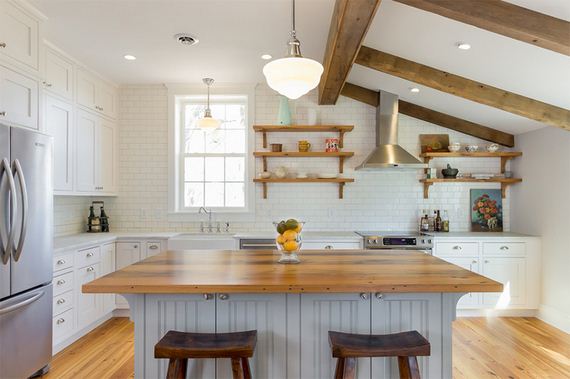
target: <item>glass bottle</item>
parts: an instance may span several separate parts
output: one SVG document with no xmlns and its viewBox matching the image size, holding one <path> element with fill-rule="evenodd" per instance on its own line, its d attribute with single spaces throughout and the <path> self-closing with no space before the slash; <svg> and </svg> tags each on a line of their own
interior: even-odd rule
<svg viewBox="0 0 570 379">
<path fill-rule="evenodd" d="M 95 219 L 94 208 L 95 207 L 91 206 L 89 208 L 88 225 L 88 232 L 92 232 L 92 230 L 93 220 Z"/>
<path fill-rule="evenodd" d="M 442 231 L 445 232 L 449 232 L 449 220 L 448 211 L 446 210 L 443 211 L 442 224 Z"/>
<path fill-rule="evenodd" d="M 442 230 L 442 219 L 440 214 L 440 210 L 437 210 L 434 226 L 434 231 L 437 232 L 441 232 Z"/>
<path fill-rule="evenodd" d="M 109 229 L 108 216 L 107 216 L 103 206 L 101 206 L 100 211 L 101 230 L 103 232 L 109 232 Z"/>
</svg>

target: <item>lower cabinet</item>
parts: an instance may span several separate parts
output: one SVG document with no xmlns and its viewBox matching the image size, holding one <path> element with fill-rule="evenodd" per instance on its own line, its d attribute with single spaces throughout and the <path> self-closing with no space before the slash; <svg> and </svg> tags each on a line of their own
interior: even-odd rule
<svg viewBox="0 0 570 379">
<path fill-rule="evenodd" d="M 116 263 L 115 265 L 117 271 L 141 260 L 141 242 L 117 242 L 116 245 Z M 128 308 L 128 303 L 124 297 L 120 295 L 116 295 L 116 303 L 117 307 L 123 309 Z"/>
<path fill-rule="evenodd" d="M 525 258 L 500 258 L 490 257 L 484 259 L 481 270 L 481 274 L 499 282 L 503 283 L 504 287 L 503 293 L 482 293 L 482 302 L 484 306 L 496 307 L 498 309 L 503 309 L 512 306 L 526 305 L 525 289 L 524 288 L 525 282 L 526 262 Z"/>
<path fill-rule="evenodd" d="M 106 275 L 115 271 L 115 243 L 112 243 L 101 246 L 101 270 L 100 275 L 102 276 Z M 115 301 L 116 297 L 114 294 L 104 294 L 100 295 L 101 299 L 102 315 L 111 312 L 115 309 L 116 305 Z"/>
<path fill-rule="evenodd" d="M 76 278 L 77 308 L 77 316 L 78 328 L 81 329 L 97 319 L 100 312 L 99 313 L 101 299 L 99 295 L 82 293 L 81 289 L 82 285 L 94 280 L 100 276 L 100 262 L 86 267 L 80 268 L 76 273 Z"/>
<path fill-rule="evenodd" d="M 301 315 L 300 378 L 333 378 L 336 361 L 332 356 L 328 340 L 328 331 L 337 331 L 353 333 L 369 334 L 371 325 L 371 306 L 370 293 L 360 294 L 302 294 L 300 307 Z M 357 379 L 370 378 L 370 358 L 363 358 L 358 360 L 357 367 Z M 292 378 L 298 375 L 289 373 Z"/>
<path fill-rule="evenodd" d="M 287 360 L 283 358 L 287 356 L 287 303 L 286 294 L 222 294 L 217 295 L 216 304 L 217 308 L 216 315 L 216 329 L 218 333 L 252 330 L 257 330 L 258 335 L 255 353 L 250 362 L 253 378 L 286 378 Z M 231 368 L 228 360 L 218 360 L 217 365 L 217 378 L 232 378 Z"/>
<path fill-rule="evenodd" d="M 480 273 L 479 264 L 479 258 L 447 257 L 443 259 L 448 262 L 456 265 L 465 269 L 476 273 Z M 467 293 L 462 297 L 458 303 L 458 308 L 475 308 L 479 306 L 481 297 L 481 294 L 477 293 Z"/>
</svg>

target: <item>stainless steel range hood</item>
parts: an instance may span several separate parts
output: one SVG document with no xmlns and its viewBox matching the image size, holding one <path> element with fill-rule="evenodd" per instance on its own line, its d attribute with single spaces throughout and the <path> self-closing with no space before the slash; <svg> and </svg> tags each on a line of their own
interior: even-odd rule
<svg viewBox="0 0 570 379">
<path fill-rule="evenodd" d="M 392 169 L 415 169 L 426 168 L 427 164 L 423 163 L 400 146 L 398 144 L 398 96 L 388 92 L 380 91 L 380 97 L 379 105 L 376 112 L 376 147 L 369 155 L 362 164 L 355 168 L 357 170 L 375 170 L 391 168 Z"/>
</svg>

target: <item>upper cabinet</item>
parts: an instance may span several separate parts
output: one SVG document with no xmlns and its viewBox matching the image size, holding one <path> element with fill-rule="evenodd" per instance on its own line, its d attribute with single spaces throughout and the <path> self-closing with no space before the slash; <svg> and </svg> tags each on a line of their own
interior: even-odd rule
<svg viewBox="0 0 570 379">
<path fill-rule="evenodd" d="M 38 100 L 38 82 L 24 75 L 0 66 L 0 123 L 20 126 L 38 130 L 38 111 L 39 107 Z"/>
<path fill-rule="evenodd" d="M 34 17 L 14 2 L 10 1 L 0 1 L 0 57 L 6 58 L 10 61 L 14 61 L 36 71 L 39 71 L 39 38 L 40 20 Z"/>
<path fill-rule="evenodd" d="M 83 106 L 92 111 L 95 111 L 112 118 L 116 118 L 117 102 L 117 97 L 115 89 L 88 72 L 80 68 L 77 73 L 77 100 L 78 104 Z"/>
<path fill-rule="evenodd" d="M 45 99 L 45 132 L 54 138 L 54 191 L 58 192 L 63 191 L 67 192 L 73 190 L 73 167 L 74 125 L 73 113 L 71 104 L 48 95 Z"/>
<path fill-rule="evenodd" d="M 56 52 L 48 48 L 46 49 L 45 70 L 45 79 L 43 83 L 44 87 L 46 90 L 67 100 L 73 100 L 73 63 L 66 59 Z"/>
</svg>

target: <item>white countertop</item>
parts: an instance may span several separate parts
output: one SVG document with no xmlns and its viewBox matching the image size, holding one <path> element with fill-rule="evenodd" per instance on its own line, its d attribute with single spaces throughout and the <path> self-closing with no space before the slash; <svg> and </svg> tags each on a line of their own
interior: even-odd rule
<svg viewBox="0 0 570 379">
<path fill-rule="evenodd" d="M 428 234 L 433 236 L 437 238 L 496 238 L 523 238 L 538 237 L 536 236 L 512 232 L 432 232 Z"/>
<path fill-rule="evenodd" d="M 363 238 L 352 231 L 302 231 L 302 237 L 304 241 L 328 241 L 332 242 L 337 241 L 359 241 Z M 269 231 L 249 232 L 239 232 L 234 234 L 234 238 L 241 239 L 272 239 L 276 237 L 276 233 L 273 229 Z"/>
<path fill-rule="evenodd" d="M 120 232 L 116 233 L 83 233 L 65 236 L 57 237 L 54 240 L 54 254 L 66 250 L 79 249 L 94 245 L 103 244 L 109 242 L 113 242 L 117 240 L 142 239 L 168 239 L 179 234 L 175 232 Z"/>
</svg>

